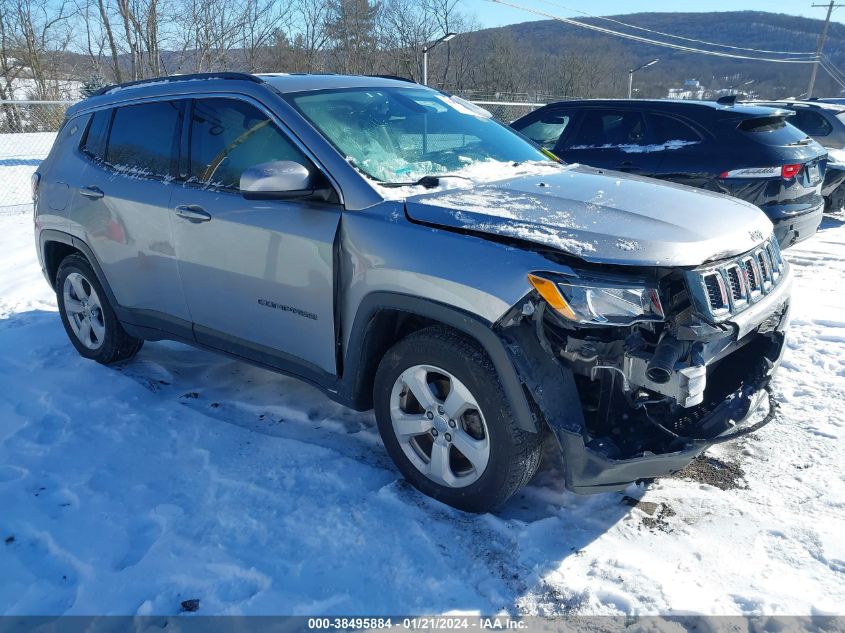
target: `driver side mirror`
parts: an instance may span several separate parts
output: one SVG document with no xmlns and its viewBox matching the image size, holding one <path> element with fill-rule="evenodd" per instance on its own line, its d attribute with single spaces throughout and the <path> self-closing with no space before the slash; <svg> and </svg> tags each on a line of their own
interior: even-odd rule
<svg viewBox="0 0 845 633">
<path fill-rule="evenodd" d="M 283 160 L 268 162 L 252 166 L 243 171 L 240 178 L 240 189 L 244 198 L 250 200 L 279 200 L 301 198 L 312 196 L 316 193 L 312 175 L 307 167 L 294 161 Z"/>
</svg>

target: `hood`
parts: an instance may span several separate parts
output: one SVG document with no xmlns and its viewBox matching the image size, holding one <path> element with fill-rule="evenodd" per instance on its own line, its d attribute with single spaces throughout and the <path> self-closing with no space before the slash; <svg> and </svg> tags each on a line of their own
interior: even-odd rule
<svg viewBox="0 0 845 633">
<path fill-rule="evenodd" d="M 772 224 L 759 208 L 740 200 L 723 195 L 647 178 L 579 166 L 571 166 L 556 172 L 518 177 L 472 187 L 411 196 L 405 200 L 407 214 L 411 219 L 435 225 L 524 240 L 565 252 L 589 262 L 647 266 L 692 266 L 744 253 L 759 244 L 772 233 Z"/>
</svg>

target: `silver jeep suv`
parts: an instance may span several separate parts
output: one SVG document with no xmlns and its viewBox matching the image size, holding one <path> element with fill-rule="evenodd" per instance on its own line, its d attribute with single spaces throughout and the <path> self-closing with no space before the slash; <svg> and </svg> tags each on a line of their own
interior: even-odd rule
<svg viewBox="0 0 845 633">
<path fill-rule="evenodd" d="M 582 493 L 621 489 L 633 481 L 674 473 L 711 445 L 758 428 L 774 416 L 769 384 L 783 351 L 792 273 L 772 237 L 772 225 L 759 209 L 737 199 L 623 174 L 564 164 L 467 101 L 405 81 L 385 78 L 321 75 L 250 75 L 226 73 L 175 77 L 109 88 L 71 108 L 50 154 L 33 177 L 36 242 L 45 277 L 56 291 L 62 322 L 79 354 L 102 363 L 121 362 L 138 352 L 144 340 L 176 339 L 301 378 L 337 401 L 361 411 L 373 408 L 386 449 L 406 478 L 421 491 L 458 508 L 481 512 L 505 501 L 533 477 L 546 440 L 556 441 L 564 455 L 566 487 Z M 770 413 L 754 424 L 746 419 L 768 398 Z"/>
</svg>

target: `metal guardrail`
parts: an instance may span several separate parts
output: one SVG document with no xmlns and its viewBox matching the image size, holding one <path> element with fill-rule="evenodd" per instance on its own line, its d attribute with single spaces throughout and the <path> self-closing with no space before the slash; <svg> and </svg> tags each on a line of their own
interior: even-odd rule
<svg viewBox="0 0 845 633">
<path fill-rule="evenodd" d="M 67 109 L 74 101 L 0 101 L 0 213 L 11 213 L 31 209 L 31 175 L 49 152 Z M 499 120 L 509 123 L 543 105 L 539 103 L 528 103 L 520 101 L 472 100 L 477 104 L 491 112 Z"/>
</svg>

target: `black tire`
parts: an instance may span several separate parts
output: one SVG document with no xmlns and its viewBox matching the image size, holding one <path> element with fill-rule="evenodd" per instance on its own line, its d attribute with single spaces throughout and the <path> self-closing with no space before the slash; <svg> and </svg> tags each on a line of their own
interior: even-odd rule
<svg viewBox="0 0 845 633">
<path fill-rule="evenodd" d="M 461 510 L 472 512 L 486 512 L 500 505 L 528 483 L 537 471 L 542 453 L 543 434 L 527 432 L 518 427 L 492 362 L 476 342 L 448 328 L 431 327 L 412 334 L 397 343 L 385 354 L 376 373 L 374 385 L 374 407 L 379 430 L 387 451 L 407 481 L 425 494 Z M 445 370 L 461 381 L 470 391 L 482 410 L 489 437 L 489 460 L 484 471 L 476 481 L 464 487 L 451 487 L 435 482 L 418 469 L 403 450 L 393 428 L 390 400 L 394 385 L 404 371 L 417 365 L 430 365 Z"/>
<path fill-rule="evenodd" d="M 95 272 L 85 257 L 78 254 L 73 254 L 66 257 L 60 264 L 56 279 L 56 292 L 59 311 L 63 325 L 71 342 L 81 356 L 106 365 L 131 358 L 141 349 L 144 341 L 129 335 L 118 321 L 105 292 Z M 71 326 L 68 311 L 65 305 L 64 289 L 66 279 L 74 273 L 82 276 L 87 284 L 94 290 L 99 301 L 98 316 L 105 328 L 102 340 L 95 350 L 84 345 Z"/>
</svg>

